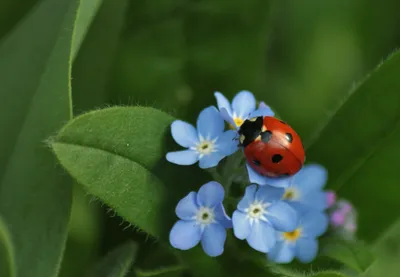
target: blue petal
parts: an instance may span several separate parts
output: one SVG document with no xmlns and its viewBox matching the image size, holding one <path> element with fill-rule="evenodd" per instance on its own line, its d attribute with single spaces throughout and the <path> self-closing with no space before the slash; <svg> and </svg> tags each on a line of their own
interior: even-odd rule
<svg viewBox="0 0 400 277">
<path fill-rule="evenodd" d="M 246 188 L 244 197 L 240 200 L 237 206 L 238 210 L 245 212 L 245 208 L 246 209 L 254 202 L 255 198 L 256 191 L 257 189 L 257 185 L 250 185 L 246 187 Z"/>
<path fill-rule="evenodd" d="M 285 188 L 289 186 L 291 181 L 293 177 L 286 177 L 270 178 L 259 174 L 247 163 L 246 162 L 246 166 L 248 173 L 249 177 L 249 181 L 252 183 L 258 184 L 258 185 L 262 186 L 267 184 L 271 186 Z"/>
<path fill-rule="evenodd" d="M 295 251 L 295 244 L 286 242 L 287 241 L 282 241 L 277 243 L 275 247 L 268 254 L 268 259 L 276 263 L 289 263 L 294 259 Z"/>
<path fill-rule="evenodd" d="M 248 118 L 249 114 L 254 111 L 256 107 L 256 101 L 254 96 L 251 92 L 247 91 L 241 91 L 233 98 L 232 105 L 233 113 L 234 115 L 243 119 Z"/>
<path fill-rule="evenodd" d="M 256 194 L 255 199 L 258 200 L 268 203 L 273 203 L 280 200 L 284 193 L 284 189 L 282 188 L 273 187 L 268 185 L 266 185 L 259 188 Z"/>
<path fill-rule="evenodd" d="M 237 132 L 233 130 L 229 130 L 225 132 L 217 139 L 216 145 L 219 152 L 226 156 L 232 155 L 234 153 L 239 149 L 237 140 L 235 139 L 237 136 Z"/>
<path fill-rule="evenodd" d="M 191 165 L 195 163 L 199 160 L 199 153 L 193 150 L 181 150 L 183 151 L 168 152 L 166 156 L 166 158 L 169 162 L 174 163 L 180 165 Z"/>
<path fill-rule="evenodd" d="M 283 200 L 284 202 L 288 204 L 298 213 L 299 219 L 300 221 L 300 216 L 302 213 L 311 209 L 310 207 L 302 203 L 297 201 Z"/>
<path fill-rule="evenodd" d="M 203 169 L 208 168 L 214 167 L 218 165 L 218 164 L 225 156 L 220 153 L 216 152 L 212 152 L 212 153 L 204 155 L 204 156 L 200 158 L 199 167 Z"/>
<path fill-rule="evenodd" d="M 268 106 L 264 101 L 260 101 L 259 104 L 258 108 L 259 107 L 260 108 L 268 107 Z"/>
<path fill-rule="evenodd" d="M 227 215 L 224 207 L 222 203 L 221 203 L 214 208 L 214 212 L 216 220 L 222 225 L 226 228 L 232 228 L 232 219 Z"/>
<path fill-rule="evenodd" d="M 264 116 L 274 116 L 274 112 L 267 106 L 267 107 L 258 108 L 258 109 L 250 113 L 249 118 Z"/>
<path fill-rule="evenodd" d="M 218 183 L 214 181 L 210 181 L 202 186 L 201 187 L 198 192 L 197 197 L 197 202 L 199 206 L 210 207 L 214 207 L 222 203 L 222 202 L 224 198 L 224 189 L 221 184 Z"/>
<path fill-rule="evenodd" d="M 258 251 L 265 253 L 269 252 L 275 245 L 276 243 L 276 232 L 272 227 L 272 226 L 267 223 L 262 221 L 258 221 L 253 224 L 251 230 L 250 234 L 247 238 L 247 241 L 252 248 Z"/>
<path fill-rule="evenodd" d="M 309 207 L 314 209 L 321 210 L 321 211 L 327 208 L 328 205 L 326 196 L 325 192 L 321 191 L 313 191 L 315 192 L 310 192 L 304 195 L 302 195 L 300 200 L 299 201 L 303 204 Z"/>
<path fill-rule="evenodd" d="M 226 231 L 224 227 L 220 224 L 215 224 L 215 223 L 207 226 L 204 231 L 201 241 L 202 247 L 206 254 L 212 257 L 218 256 L 222 254 L 224 250 L 224 245 L 226 238 Z"/>
<path fill-rule="evenodd" d="M 306 263 L 310 262 L 315 259 L 316 256 L 318 251 L 318 241 L 314 239 L 310 239 L 302 238 L 296 242 L 296 256 L 298 260 L 304 263 Z"/>
<path fill-rule="evenodd" d="M 296 211 L 289 205 L 283 201 L 279 201 L 269 207 L 268 208 L 266 217 L 272 225 L 277 231 L 288 232 L 295 230 L 298 225 L 298 216 Z"/>
<path fill-rule="evenodd" d="M 328 216 L 324 213 L 319 211 L 313 210 L 312 211 L 311 209 L 307 211 L 302 213 L 300 218 L 303 235 L 309 238 L 314 238 L 320 236 L 324 233 L 325 233 L 328 227 L 329 219 L 328 221 Z"/>
<path fill-rule="evenodd" d="M 237 238 L 242 240 L 246 238 L 250 235 L 251 229 L 250 221 L 247 218 L 246 214 L 237 210 L 233 213 L 232 219 L 233 227 L 234 234 Z"/>
<path fill-rule="evenodd" d="M 200 226 L 194 221 L 188 221 L 179 220 L 175 224 L 171 230 L 169 238 L 170 240 L 170 244 L 175 248 L 182 250 L 187 250 L 196 246 L 199 242 L 202 234 Z"/>
<path fill-rule="evenodd" d="M 198 211 L 197 198 L 196 200 L 197 195 L 196 192 L 190 192 L 190 193 L 179 201 L 176 207 L 175 211 L 178 217 L 183 220 L 193 220 L 196 215 L 197 209 Z"/>
<path fill-rule="evenodd" d="M 197 129 L 199 134 L 205 139 L 214 139 L 221 135 L 224 129 L 224 123 L 223 119 L 218 111 L 214 106 L 211 106 L 206 108 L 201 111 L 197 120 Z"/>
<path fill-rule="evenodd" d="M 300 189 L 303 194 L 314 191 L 322 189 L 325 184 L 327 180 L 327 170 L 323 167 L 317 164 L 310 164 L 306 165 L 294 176 L 293 185 Z"/>
<path fill-rule="evenodd" d="M 237 128 L 237 129 L 239 128 L 234 121 L 232 117 L 229 113 L 225 108 L 221 108 L 220 111 L 220 115 L 223 119 L 224 120 L 231 125 Z"/>
<path fill-rule="evenodd" d="M 195 128 L 190 124 L 180 120 L 175 120 L 171 125 L 171 133 L 174 139 L 177 143 L 183 147 L 188 148 L 194 146 L 198 143 L 199 139 L 198 138 L 198 134 Z"/>
<path fill-rule="evenodd" d="M 217 101 L 217 105 L 219 110 L 223 109 L 222 108 L 226 109 L 227 113 L 230 115 L 232 115 L 232 111 L 230 102 L 229 101 L 223 94 L 219 92 L 215 92 L 214 95 Z"/>
</svg>

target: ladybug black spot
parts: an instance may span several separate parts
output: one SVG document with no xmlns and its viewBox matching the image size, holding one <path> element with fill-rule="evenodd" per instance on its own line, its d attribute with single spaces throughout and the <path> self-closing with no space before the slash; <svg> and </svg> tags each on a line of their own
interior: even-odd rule
<svg viewBox="0 0 400 277">
<path fill-rule="evenodd" d="M 285 136 L 288 142 L 291 143 L 292 143 L 293 139 L 293 138 L 292 134 L 288 133 L 286 133 Z"/>
<path fill-rule="evenodd" d="M 262 142 L 267 143 L 268 143 L 271 138 L 272 138 L 272 132 L 270 131 L 266 131 L 261 133 L 261 138 Z"/>
<path fill-rule="evenodd" d="M 257 165 L 255 166 L 260 166 L 261 164 L 261 162 L 259 160 L 255 159 L 253 160 L 253 164 Z"/>
<path fill-rule="evenodd" d="M 279 154 L 276 154 L 272 156 L 272 162 L 275 163 L 279 163 L 283 158 L 283 156 Z"/>
</svg>

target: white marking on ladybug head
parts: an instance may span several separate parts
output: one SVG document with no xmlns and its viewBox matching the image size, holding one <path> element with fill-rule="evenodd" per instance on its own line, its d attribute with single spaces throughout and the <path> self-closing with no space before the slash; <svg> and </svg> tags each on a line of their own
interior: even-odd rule
<svg viewBox="0 0 400 277">
<path fill-rule="evenodd" d="M 263 124 L 262 126 L 262 132 L 268 131 L 267 130 L 267 129 Z"/>
<path fill-rule="evenodd" d="M 239 141 L 242 145 L 245 139 L 245 135 L 241 134 L 239 138 Z"/>
</svg>

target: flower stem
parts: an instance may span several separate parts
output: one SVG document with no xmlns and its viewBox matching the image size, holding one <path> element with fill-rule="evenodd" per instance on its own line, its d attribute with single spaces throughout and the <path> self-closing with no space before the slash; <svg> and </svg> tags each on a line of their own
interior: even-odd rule
<svg viewBox="0 0 400 277">
<path fill-rule="evenodd" d="M 227 163 L 226 163 L 223 171 L 222 178 L 223 179 L 226 192 L 226 195 L 229 195 L 231 187 L 234 181 L 238 174 L 242 169 L 238 168 L 242 162 L 244 157 L 243 158 L 243 153 L 240 152 L 242 151 L 237 151 L 236 153 L 229 157 L 228 158 Z"/>
<path fill-rule="evenodd" d="M 215 167 L 211 168 L 207 169 L 207 170 L 212 177 L 213 179 L 214 180 L 219 183 L 223 185 L 224 184 L 222 176 L 218 173 L 217 168 L 218 167 Z"/>
</svg>

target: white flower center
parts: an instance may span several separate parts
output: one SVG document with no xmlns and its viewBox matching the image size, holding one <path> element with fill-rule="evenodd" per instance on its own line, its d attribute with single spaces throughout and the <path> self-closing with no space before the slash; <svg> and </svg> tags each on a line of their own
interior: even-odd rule
<svg viewBox="0 0 400 277">
<path fill-rule="evenodd" d="M 294 201 L 299 199 L 299 191 L 296 189 L 292 187 L 288 187 L 290 188 L 286 188 L 284 193 L 282 197 L 283 200 Z"/>
<path fill-rule="evenodd" d="M 196 222 L 204 227 L 214 222 L 215 220 L 214 210 L 207 207 L 200 207 L 196 214 Z"/>
<path fill-rule="evenodd" d="M 247 218 L 249 218 L 251 224 L 253 224 L 253 222 L 257 222 L 256 223 L 260 220 L 265 221 L 267 221 L 267 218 L 265 216 L 267 213 L 267 207 L 270 206 L 270 203 L 266 203 L 261 201 L 255 200 L 252 204 L 248 205 L 250 206 L 244 210 L 247 214 Z"/>
<path fill-rule="evenodd" d="M 216 147 L 215 143 L 217 139 L 217 138 L 213 140 L 207 139 L 202 138 L 204 137 L 200 137 L 200 142 L 193 148 L 192 149 L 197 151 L 200 155 L 200 157 L 204 156 L 216 151 Z"/>
</svg>

